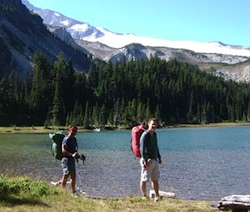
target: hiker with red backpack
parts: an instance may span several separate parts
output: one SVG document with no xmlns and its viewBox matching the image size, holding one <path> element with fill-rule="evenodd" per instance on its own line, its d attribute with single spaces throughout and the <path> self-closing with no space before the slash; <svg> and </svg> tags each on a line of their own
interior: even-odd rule
<svg viewBox="0 0 250 212">
<path fill-rule="evenodd" d="M 153 188 L 155 192 L 155 196 L 154 200 L 155 202 L 159 200 L 160 199 L 159 192 L 159 182 L 158 184 L 159 176 L 159 166 L 162 162 L 161 157 L 158 146 L 157 139 L 157 135 L 155 131 L 157 127 L 158 122 L 155 118 L 151 118 L 148 122 L 148 129 L 142 133 L 142 134 L 140 138 L 140 147 L 141 159 L 140 157 L 141 172 L 140 189 L 143 196 L 143 198 L 147 198 L 146 189 L 146 183 L 151 179 L 152 188 Z"/>
</svg>

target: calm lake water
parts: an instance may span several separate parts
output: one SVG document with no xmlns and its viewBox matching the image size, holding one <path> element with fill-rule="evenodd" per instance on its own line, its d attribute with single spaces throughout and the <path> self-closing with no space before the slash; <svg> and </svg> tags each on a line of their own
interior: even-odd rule
<svg viewBox="0 0 250 212">
<path fill-rule="evenodd" d="M 163 162 L 160 166 L 160 190 L 175 192 L 178 198 L 216 201 L 227 195 L 236 194 L 250 194 L 250 126 L 235 126 L 233 127 L 214 127 L 192 128 L 165 129 L 157 130 L 159 146 Z M 83 166 L 81 160 L 77 166 L 77 183 L 82 182 L 82 188 L 88 195 L 102 197 L 116 197 L 135 196 L 140 195 L 139 187 L 140 171 L 139 161 L 133 155 L 130 149 L 130 131 L 110 131 L 106 132 L 94 132 L 78 133 L 77 136 L 79 147 L 79 152 L 85 154 L 87 158 L 86 162 Z M 50 148 L 51 142 L 47 134 L 1 134 L 0 139 L 1 150 L 0 159 L 0 173 L 16 175 L 27 175 L 36 179 L 40 179 L 48 181 L 58 181 L 61 177 L 62 173 L 60 163 L 53 158 Z M 147 190 L 152 189 L 148 183 Z"/>
</svg>

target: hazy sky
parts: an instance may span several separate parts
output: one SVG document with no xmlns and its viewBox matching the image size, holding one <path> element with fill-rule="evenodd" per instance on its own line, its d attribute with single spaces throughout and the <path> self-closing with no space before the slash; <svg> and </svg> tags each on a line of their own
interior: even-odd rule
<svg viewBox="0 0 250 212">
<path fill-rule="evenodd" d="M 250 47 L 250 0 L 159 0 L 29 0 L 30 3 L 39 8 L 53 10 L 59 12 L 64 15 L 82 22 L 86 22 L 95 27 L 103 27 L 113 32 L 120 33 L 133 33 L 140 36 L 169 40 L 202 41 L 200 42 L 220 41 L 227 44 L 241 45 L 246 47 Z"/>
</svg>

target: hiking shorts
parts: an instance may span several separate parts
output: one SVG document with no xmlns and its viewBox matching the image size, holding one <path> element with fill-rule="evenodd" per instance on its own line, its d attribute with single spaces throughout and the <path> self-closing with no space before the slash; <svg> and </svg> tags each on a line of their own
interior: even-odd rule
<svg viewBox="0 0 250 212">
<path fill-rule="evenodd" d="M 63 170 L 63 174 L 65 175 L 71 173 L 75 173 L 75 160 L 76 159 L 72 158 L 63 157 L 61 161 L 61 165 Z"/>
<path fill-rule="evenodd" d="M 159 175 L 159 164 L 157 160 L 155 160 L 151 159 L 148 167 L 144 167 L 143 161 L 142 157 L 140 160 L 141 172 L 141 181 L 143 182 L 147 182 L 150 178 L 153 181 L 158 181 L 160 176 Z"/>
</svg>

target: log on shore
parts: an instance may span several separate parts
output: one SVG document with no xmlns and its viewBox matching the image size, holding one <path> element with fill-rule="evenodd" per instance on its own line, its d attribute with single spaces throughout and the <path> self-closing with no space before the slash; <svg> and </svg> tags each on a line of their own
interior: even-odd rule
<svg viewBox="0 0 250 212">
<path fill-rule="evenodd" d="M 218 209 L 223 211 L 224 210 L 232 210 L 234 212 L 244 212 L 250 210 L 250 195 L 232 195 L 224 197 L 219 201 L 218 205 Z"/>
<path fill-rule="evenodd" d="M 159 194 L 162 199 L 162 197 L 171 198 L 176 198 L 176 194 L 172 192 L 159 191 Z M 155 193 L 154 190 L 150 190 L 149 195 L 151 198 L 155 197 Z"/>
</svg>

